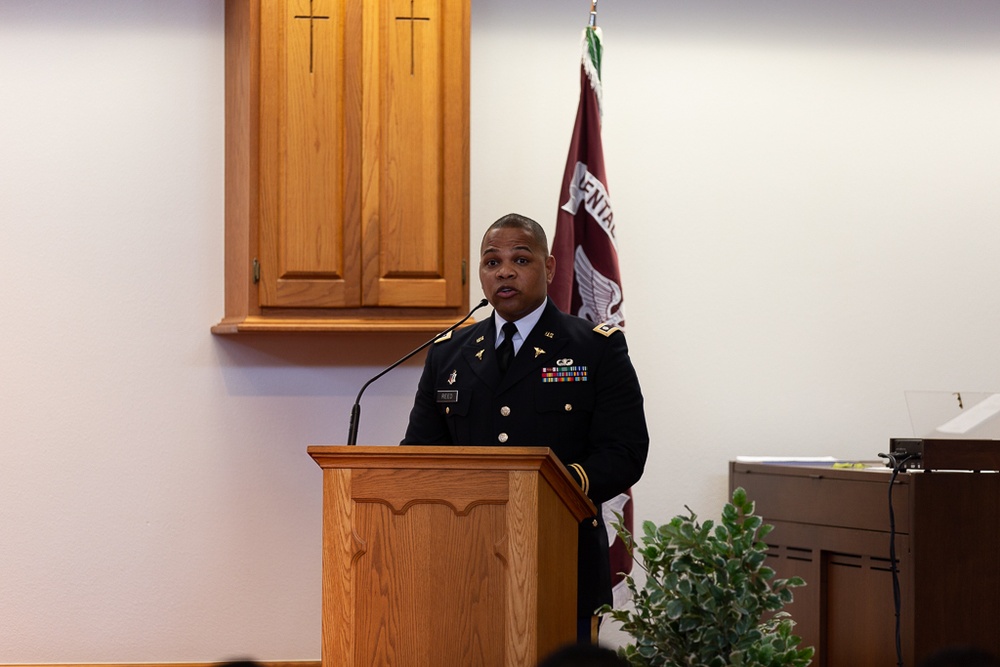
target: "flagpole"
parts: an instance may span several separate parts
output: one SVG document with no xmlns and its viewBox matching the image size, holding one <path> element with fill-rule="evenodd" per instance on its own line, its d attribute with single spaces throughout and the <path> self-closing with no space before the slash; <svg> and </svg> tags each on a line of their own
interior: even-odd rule
<svg viewBox="0 0 1000 667">
<path fill-rule="evenodd" d="M 598 0 L 592 0 L 589 21 L 589 28 L 593 30 L 596 26 L 597 8 Z"/>
</svg>

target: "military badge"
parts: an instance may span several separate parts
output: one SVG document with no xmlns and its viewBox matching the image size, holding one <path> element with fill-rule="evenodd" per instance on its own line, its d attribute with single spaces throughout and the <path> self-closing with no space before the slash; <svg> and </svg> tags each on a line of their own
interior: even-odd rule
<svg viewBox="0 0 1000 667">
<path fill-rule="evenodd" d="M 571 382 L 586 382 L 588 379 L 587 366 L 568 366 L 542 367 L 542 383 Z"/>
<path fill-rule="evenodd" d="M 620 331 L 620 328 L 609 322 L 606 322 L 594 327 L 593 331 L 601 334 L 607 337 L 609 337 L 617 331 Z"/>
</svg>

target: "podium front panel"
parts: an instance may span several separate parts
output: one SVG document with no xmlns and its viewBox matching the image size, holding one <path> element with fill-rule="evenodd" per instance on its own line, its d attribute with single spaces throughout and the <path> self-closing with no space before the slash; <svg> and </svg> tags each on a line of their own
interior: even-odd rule
<svg viewBox="0 0 1000 667">
<path fill-rule="evenodd" d="M 430 466 L 414 458 L 414 466 L 356 465 L 340 468 L 324 463 L 323 616 L 323 660 L 325 667 L 363 666 L 439 667 L 443 665 L 485 665 L 533 667 L 545 654 L 575 639 L 577 521 L 535 465 L 490 467 L 489 459 L 481 457 L 480 470 L 465 464 L 451 468 Z"/>
</svg>

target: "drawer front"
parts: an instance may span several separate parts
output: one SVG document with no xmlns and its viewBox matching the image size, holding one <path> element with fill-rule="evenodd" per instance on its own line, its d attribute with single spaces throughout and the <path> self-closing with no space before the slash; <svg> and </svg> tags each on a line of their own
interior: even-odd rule
<svg viewBox="0 0 1000 667">
<path fill-rule="evenodd" d="M 881 472 L 844 471 L 845 475 L 839 475 L 839 470 L 822 468 L 786 468 L 745 464 L 732 464 L 730 476 L 730 488 L 743 487 L 755 505 L 755 512 L 767 522 L 780 521 L 885 532 L 889 532 L 889 474 Z M 910 501 L 909 484 L 898 478 L 892 496 L 896 533 L 909 534 Z"/>
</svg>

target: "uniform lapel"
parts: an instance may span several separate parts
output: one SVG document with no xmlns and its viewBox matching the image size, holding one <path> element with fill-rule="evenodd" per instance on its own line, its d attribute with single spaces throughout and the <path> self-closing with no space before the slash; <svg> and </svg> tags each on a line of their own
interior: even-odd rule
<svg viewBox="0 0 1000 667">
<path fill-rule="evenodd" d="M 565 345 L 567 340 L 558 322 L 558 312 L 550 301 L 538 322 L 522 345 L 506 374 L 499 383 L 498 391 L 503 391 L 519 382 L 527 376 L 534 374 L 540 375 L 540 369 L 545 366 L 551 366 L 557 354 Z"/>
<path fill-rule="evenodd" d="M 495 345 L 496 335 L 495 320 L 492 316 L 487 320 L 477 323 L 473 328 L 462 350 L 463 357 L 474 374 L 484 383 L 492 389 L 496 389 L 501 380 L 496 357 Z"/>
</svg>

